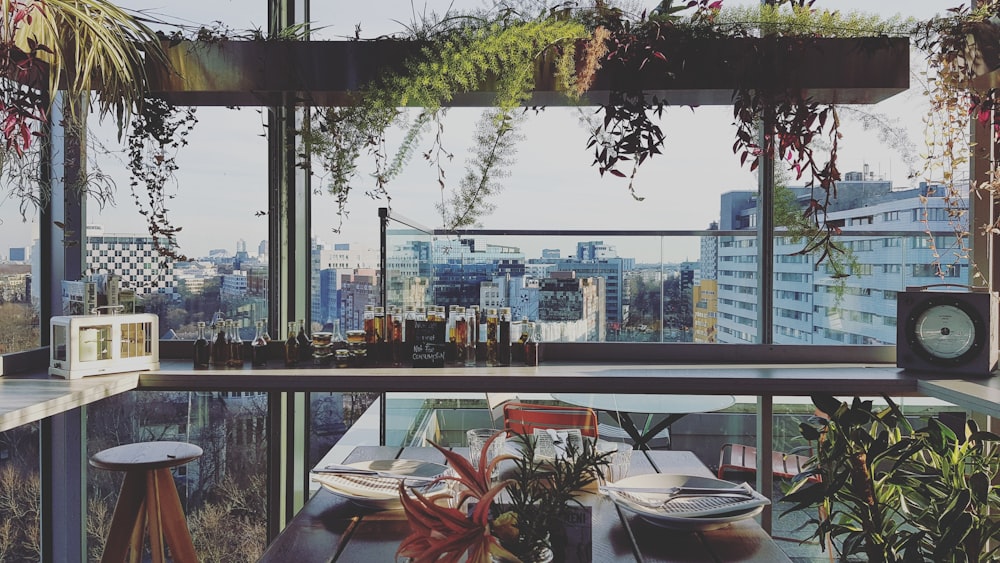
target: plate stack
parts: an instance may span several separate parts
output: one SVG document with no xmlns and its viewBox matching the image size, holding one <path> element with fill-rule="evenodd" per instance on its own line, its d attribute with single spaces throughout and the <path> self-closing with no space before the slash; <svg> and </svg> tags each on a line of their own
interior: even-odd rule
<svg viewBox="0 0 1000 563">
<path fill-rule="evenodd" d="M 410 487 L 421 487 L 421 493 L 426 495 L 447 490 L 447 482 L 433 480 L 448 473 L 449 469 L 444 465 L 416 460 L 394 459 L 367 461 L 315 469 L 311 478 L 333 493 L 363 507 L 379 510 L 400 509 L 399 486 L 401 481 Z"/>
<path fill-rule="evenodd" d="M 759 514 L 770 501 L 745 483 L 738 486 L 733 483 L 712 478 L 684 475 L 662 474 L 644 474 L 623 479 L 614 483 L 613 488 L 604 489 L 610 499 L 623 509 L 654 525 L 665 528 L 687 530 L 708 530 L 718 528 Z"/>
</svg>

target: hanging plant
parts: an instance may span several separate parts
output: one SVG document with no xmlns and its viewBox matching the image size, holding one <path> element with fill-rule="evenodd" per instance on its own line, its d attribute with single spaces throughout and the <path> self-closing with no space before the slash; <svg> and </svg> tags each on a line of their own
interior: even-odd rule
<svg viewBox="0 0 1000 563">
<path fill-rule="evenodd" d="M 975 86 L 973 79 L 1000 66 L 996 50 L 1000 35 L 996 22 L 1000 9 L 997 1 L 981 3 L 974 11 L 963 7 L 950 9 L 948 16 L 934 19 L 917 26 L 917 47 L 925 50 L 929 70 L 927 91 L 930 104 L 925 122 L 926 152 L 922 174 L 934 188 L 944 200 L 947 219 L 954 235 L 954 241 L 948 249 L 940 248 L 928 225 L 927 235 L 938 274 L 942 278 L 954 262 L 967 261 L 972 269 L 972 284 L 985 283 L 987 277 L 969 257 L 969 198 L 995 198 L 1000 191 L 1000 180 L 993 159 L 980 184 L 966 186 L 963 178 L 972 157 L 968 134 L 970 119 L 975 119 L 985 126 L 995 143 L 998 138 L 998 95 L 995 87 L 980 92 Z M 1000 234 L 1000 222 L 989 222 L 976 226 L 988 235 Z M 925 198 L 924 223 L 930 223 Z"/>
<path fill-rule="evenodd" d="M 305 133 L 305 141 L 320 162 L 328 182 L 328 192 L 335 197 L 341 221 L 345 217 L 348 198 L 358 179 L 357 159 L 365 153 L 375 160 L 374 187 L 366 192 L 371 197 L 390 199 L 386 186 L 409 160 L 430 123 L 439 125 L 442 109 L 456 94 L 474 91 L 488 81 L 496 87 L 493 107 L 487 110 L 477 127 L 475 153 L 460 184 L 449 198 L 443 195 L 439 209 L 446 229 L 473 226 L 490 208 L 486 198 L 499 188 L 496 179 L 502 176 L 501 168 L 509 164 L 516 145 L 518 114 L 534 88 L 535 69 L 539 60 L 553 49 L 571 55 L 576 41 L 587 37 L 583 24 L 552 14 L 528 21 L 519 19 L 512 11 L 504 11 L 497 17 L 477 16 L 452 17 L 446 20 L 449 24 L 434 26 L 433 40 L 425 45 L 420 55 L 407 62 L 405 71 L 387 76 L 358 93 L 356 106 L 327 108 L 317 112 L 311 133 Z M 408 132 L 391 157 L 386 147 L 385 132 L 393 125 L 401 126 Z M 444 153 L 438 133 L 424 155 L 438 166 L 438 178 L 443 192 L 447 188 L 440 162 L 432 155 Z M 424 108 L 415 116 L 399 108 L 408 106 Z"/>
<path fill-rule="evenodd" d="M 177 169 L 176 152 L 188 143 L 187 138 L 197 120 L 194 108 L 177 108 L 160 98 L 150 98 L 145 101 L 142 112 L 134 117 L 128 137 L 128 163 L 131 193 L 140 214 L 146 219 L 149 232 L 152 237 L 154 248 L 161 257 L 182 261 L 189 259 L 178 251 L 176 235 L 183 227 L 174 226 L 169 219 L 167 202 L 175 196 L 168 192 L 168 183 L 175 181 L 174 173 Z"/>
</svg>

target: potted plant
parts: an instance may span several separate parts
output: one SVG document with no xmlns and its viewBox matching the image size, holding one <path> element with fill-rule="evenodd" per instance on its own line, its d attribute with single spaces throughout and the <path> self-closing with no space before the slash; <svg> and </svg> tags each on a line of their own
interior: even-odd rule
<svg viewBox="0 0 1000 563">
<path fill-rule="evenodd" d="M 454 481 L 459 489 L 453 506 L 441 506 L 438 502 L 400 484 L 400 498 L 412 531 L 400 545 L 398 555 L 409 557 L 416 562 L 455 560 L 467 554 L 469 562 L 486 563 L 492 561 L 538 563 L 554 560 L 553 539 L 560 533 L 560 520 L 570 512 L 578 494 L 596 482 L 602 468 L 609 463 L 609 453 L 599 453 L 592 443 L 586 441 L 580 451 L 571 448 L 564 457 L 543 460 L 537 456 L 534 437 L 515 435 L 522 448 L 520 455 L 503 454 L 488 461 L 487 451 L 494 440 L 506 432 L 500 431 L 484 444 L 478 467 L 459 454 L 431 442 L 446 458 L 455 475 L 440 478 Z M 513 474 L 494 483 L 490 480 L 495 468 L 508 459 L 514 464 Z"/>
<path fill-rule="evenodd" d="M 930 417 L 926 427 L 914 430 L 895 403 L 886 397 L 887 407 L 877 410 L 872 402 L 856 398 L 849 404 L 826 395 L 815 395 L 812 400 L 824 417 L 817 422 L 800 424 L 802 435 L 818 445 L 806 471 L 797 476 L 782 502 L 793 505 L 783 513 L 807 511 L 813 528 L 813 536 L 825 547 L 827 538 L 842 559 L 860 555 L 870 562 L 925 561 L 992 561 L 998 552 L 995 544 L 1000 535 L 1000 523 L 994 514 L 1000 506 L 1000 495 L 994 481 L 1000 471 L 1000 454 L 996 448 L 1000 436 L 979 430 L 973 420 L 966 423 L 964 436 L 958 436 L 938 419 Z"/>
</svg>

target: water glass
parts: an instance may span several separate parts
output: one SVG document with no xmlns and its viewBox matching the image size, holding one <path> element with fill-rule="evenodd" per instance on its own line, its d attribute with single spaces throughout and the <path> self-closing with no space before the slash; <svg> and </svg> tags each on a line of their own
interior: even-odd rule
<svg viewBox="0 0 1000 563">
<path fill-rule="evenodd" d="M 472 429 L 467 431 L 467 441 L 469 448 L 469 458 L 473 466 L 478 468 L 483 447 L 486 443 L 498 430 L 488 428 Z M 487 464 L 493 459 L 504 452 L 505 437 L 502 432 L 492 443 L 486 453 L 487 457 Z M 494 478 L 498 478 L 498 471 L 495 469 L 492 476 Z"/>
<path fill-rule="evenodd" d="M 612 483 L 621 480 L 628 476 L 633 449 L 630 444 L 618 442 L 604 442 L 599 444 L 599 453 L 611 452 L 609 459 L 609 465 L 603 468 L 603 473 L 602 477 L 605 482 Z"/>
</svg>

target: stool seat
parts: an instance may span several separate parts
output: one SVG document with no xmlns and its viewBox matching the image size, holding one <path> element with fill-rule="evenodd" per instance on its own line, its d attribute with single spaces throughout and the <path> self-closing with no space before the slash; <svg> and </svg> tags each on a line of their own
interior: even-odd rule
<svg viewBox="0 0 1000 563">
<path fill-rule="evenodd" d="M 125 471 L 136 469 L 155 469 L 172 467 L 185 464 L 199 457 L 203 454 L 202 448 L 190 443 L 172 441 L 156 441 L 127 444 L 103 450 L 93 455 L 89 460 L 91 465 L 95 467 L 108 470 Z"/>
<path fill-rule="evenodd" d="M 141 560 L 145 537 L 148 531 L 150 550 L 153 563 L 167 562 L 165 547 L 169 548 L 171 560 L 177 563 L 198 562 L 170 468 L 187 463 L 201 456 L 204 450 L 188 442 L 158 441 L 122 445 L 104 450 L 93 455 L 89 461 L 92 466 L 103 469 L 126 472 L 101 559 L 102 563 L 118 563 Z"/>
</svg>

